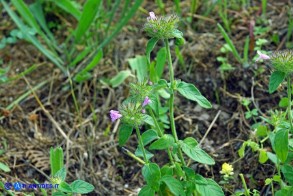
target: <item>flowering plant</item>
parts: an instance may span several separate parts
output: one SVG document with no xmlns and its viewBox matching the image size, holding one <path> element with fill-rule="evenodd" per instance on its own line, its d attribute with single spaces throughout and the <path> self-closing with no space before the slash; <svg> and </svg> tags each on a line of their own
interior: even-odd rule
<svg viewBox="0 0 293 196">
<path fill-rule="evenodd" d="M 189 137 L 182 140 L 178 138 L 174 117 L 174 101 L 176 93 L 190 100 L 195 101 L 201 106 L 205 108 L 212 108 L 211 104 L 200 92 L 193 84 L 174 79 L 174 73 L 169 43 L 169 39 L 175 38 L 178 45 L 184 44 L 183 34 L 177 29 L 177 25 L 179 18 L 175 15 L 161 17 L 157 17 L 152 11 L 147 19 L 144 29 L 151 38 L 148 42 L 146 52 L 150 81 L 141 81 L 135 84 L 130 84 L 130 95 L 122 104 L 118 110 L 110 110 L 110 116 L 113 123 L 119 119 L 121 123 L 119 131 L 119 145 L 124 146 L 135 128 L 138 141 L 138 147 L 134 154 L 128 151 L 126 153 L 143 165 L 142 174 L 147 184 L 140 190 L 139 195 L 145 195 L 149 196 L 157 194 L 160 195 L 224 195 L 222 189 L 216 182 L 209 178 L 205 178 L 194 171 L 189 166 L 191 160 L 195 162 L 210 165 L 216 164 L 213 158 L 202 149 L 195 138 Z M 170 81 L 156 77 L 152 77 L 152 68 L 150 54 L 159 40 L 164 42 L 166 51 L 168 64 Z M 160 167 L 157 163 L 152 162 L 152 159 L 154 150 L 160 154 L 164 151 L 168 154 L 169 161 Z M 161 114 L 167 108 L 168 116 L 167 120 L 162 118 Z M 163 98 L 167 99 L 167 107 L 163 106 Z M 141 134 L 142 128 L 149 128 Z M 162 97 L 162 90 L 166 94 Z M 189 163 L 185 163 L 188 157 Z"/>
</svg>

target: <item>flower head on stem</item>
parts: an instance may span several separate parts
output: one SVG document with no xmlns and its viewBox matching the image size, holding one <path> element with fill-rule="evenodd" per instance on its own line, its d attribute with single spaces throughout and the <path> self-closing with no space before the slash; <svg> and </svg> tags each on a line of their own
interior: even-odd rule
<svg viewBox="0 0 293 196">
<path fill-rule="evenodd" d="M 149 104 L 151 103 L 151 101 L 148 96 L 146 96 L 143 102 L 142 107 L 144 107 Z"/>
<path fill-rule="evenodd" d="M 227 163 L 223 163 L 222 166 L 222 170 L 219 172 L 224 175 L 224 178 L 228 178 L 233 175 L 234 175 L 233 169 L 234 170 L 232 165 L 231 165 Z"/>
</svg>

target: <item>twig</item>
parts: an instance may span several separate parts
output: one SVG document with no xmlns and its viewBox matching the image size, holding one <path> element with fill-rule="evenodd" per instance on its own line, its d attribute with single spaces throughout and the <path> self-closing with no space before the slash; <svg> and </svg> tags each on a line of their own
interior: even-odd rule
<svg viewBox="0 0 293 196">
<path fill-rule="evenodd" d="M 211 123 L 205 134 L 199 143 L 199 145 L 201 145 L 203 141 L 204 141 L 211 129 L 215 122 L 219 116 L 221 112 L 221 111 L 220 109 Z"/>
</svg>

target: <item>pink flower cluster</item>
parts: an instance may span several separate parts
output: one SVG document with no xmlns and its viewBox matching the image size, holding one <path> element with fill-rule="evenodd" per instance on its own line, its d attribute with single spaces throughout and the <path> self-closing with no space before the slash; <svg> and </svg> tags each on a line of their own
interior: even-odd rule
<svg viewBox="0 0 293 196">
<path fill-rule="evenodd" d="M 149 12 L 149 15 L 151 16 L 147 17 L 147 20 L 157 20 L 157 17 L 156 17 L 154 12 Z"/>
<path fill-rule="evenodd" d="M 267 55 L 265 54 L 264 54 L 259 51 L 257 51 L 257 52 L 259 56 L 256 60 L 257 61 L 263 60 L 267 60 L 271 58 Z"/>
<path fill-rule="evenodd" d="M 116 120 L 121 118 L 122 116 L 123 115 L 118 112 L 120 111 L 114 110 L 110 110 L 110 117 L 112 122 L 115 122 Z M 151 103 L 151 101 L 148 96 L 146 96 L 142 104 L 142 107 L 144 107 L 149 104 Z M 145 113 L 146 112 L 145 109 L 142 109 L 142 113 Z"/>
</svg>

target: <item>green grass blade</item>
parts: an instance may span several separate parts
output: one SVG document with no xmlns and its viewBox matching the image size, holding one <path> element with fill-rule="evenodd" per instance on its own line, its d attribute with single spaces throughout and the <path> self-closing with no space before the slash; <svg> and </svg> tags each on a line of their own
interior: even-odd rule
<svg viewBox="0 0 293 196">
<path fill-rule="evenodd" d="M 73 67 L 79 62 L 85 58 L 91 51 L 92 49 L 89 47 L 85 49 L 77 55 L 73 61 L 69 64 L 69 67 Z"/>
<path fill-rule="evenodd" d="M 23 23 L 20 18 L 16 15 L 14 11 L 11 10 L 7 3 L 3 0 L 1 0 L 2 3 L 5 9 L 15 23 L 25 36 L 25 38 L 29 41 L 36 47 L 59 68 L 65 73 L 66 73 L 66 69 L 63 66 L 63 62 L 60 58 L 50 51 L 45 48 L 38 40 L 36 37 L 28 33 L 27 34 L 28 29 Z"/>
<path fill-rule="evenodd" d="M 95 54 L 96 56 L 97 51 L 98 51 L 110 42 L 120 31 L 123 27 L 123 26 L 127 24 L 127 23 L 133 16 L 143 1 L 144 0 L 136 0 L 132 7 L 130 9 L 127 13 L 125 17 L 124 16 L 116 26 L 115 29 L 110 36 L 109 36 L 96 48 L 94 52 L 93 52 L 89 55 L 92 59 Z"/>
<path fill-rule="evenodd" d="M 118 9 L 119 6 L 121 2 L 121 0 L 116 0 L 115 4 L 114 4 L 109 16 L 109 18 L 106 30 L 105 29 L 106 34 L 107 34 L 112 22 L 117 9 Z"/>
<path fill-rule="evenodd" d="M 44 34 L 39 25 L 35 19 L 33 15 L 26 4 L 25 4 L 23 0 L 11 0 L 12 3 L 16 8 L 20 15 L 26 23 L 36 31 L 46 42 L 48 46 L 51 50 L 52 52 L 56 54 L 55 50 L 56 46 L 54 46 L 53 42 Z"/>
<path fill-rule="evenodd" d="M 14 5 L 21 16 L 24 20 L 25 21 L 39 33 L 41 32 L 41 30 L 38 24 L 33 15 L 30 11 L 26 4 L 22 1 L 24 0 L 11 0 L 12 4 Z"/>
<path fill-rule="evenodd" d="M 217 25 L 221 33 L 225 40 L 232 50 L 232 52 L 234 56 L 238 61 L 238 62 L 243 63 L 243 61 L 235 47 L 232 41 L 229 37 L 225 30 L 224 29 L 221 25 L 221 24 L 218 23 Z"/>
<path fill-rule="evenodd" d="M 40 1 L 36 1 L 36 2 L 30 5 L 29 7 L 32 12 L 34 16 L 37 20 L 41 27 L 45 32 L 50 39 L 52 42 L 53 40 L 53 42 L 55 46 L 57 42 L 56 42 L 55 38 L 49 29 L 46 22 L 43 10 L 42 5 Z"/>
<path fill-rule="evenodd" d="M 66 12 L 73 15 L 79 22 L 81 15 L 80 9 L 79 11 L 78 9 L 73 2 L 69 0 L 52 0 L 50 1 L 55 3 L 55 4 Z"/>
<path fill-rule="evenodd" d="M 100 6 L 101 0 L 87 0 L 87 1 L 84 6 L 83 11 L 81 16 L 77 27 L 75 31 L 75 42 L 78 43 L 82 40 L 81 39 L 85 34 L 94 20 L 96 15 L 98 11 Z"/>
</svg>

